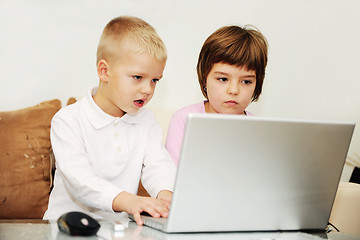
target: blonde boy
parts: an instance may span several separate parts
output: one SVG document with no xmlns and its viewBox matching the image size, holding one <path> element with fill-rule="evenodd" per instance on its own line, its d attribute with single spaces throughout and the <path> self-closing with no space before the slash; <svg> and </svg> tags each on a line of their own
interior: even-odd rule
<svg viewBox="0 0 360 240">
<path fill-rule="evenodd" d="M 97 70 L 99 78 L 99 86 L 91 90 L 87 96 L 76 103 L 66 107 L 59 111 L 52 120 L 51 133 L 51 139 L 57 166 L 54 183 L 54 187 L 51 193 L 47 212 L 43 219 L 56 219 L 62 214 L 69 211 L 81 211 L 98 218 L 100 216 L 115 219 L 123 215 L 118 212 L 133 214 L 137 223 L 143 225 L 140 212 L 147 212 L 155 217 L 167 217 L 172 195 L 173 182 L 175 177 L 175 166 L 161 143 L 161 128 L 151 113 L 142 107 L 146 105 L 153 96 L 156 84 L 162 77 L 167 57 L 166 48 L 153 27 L 139 18 L 131 17 L 119 17 L 110 21 L 106 26 L 101 37 L 97 53 Z M 140 197 L 136 195 L 140 177 L 146 189 L 152 197 Z"/>
</svg>

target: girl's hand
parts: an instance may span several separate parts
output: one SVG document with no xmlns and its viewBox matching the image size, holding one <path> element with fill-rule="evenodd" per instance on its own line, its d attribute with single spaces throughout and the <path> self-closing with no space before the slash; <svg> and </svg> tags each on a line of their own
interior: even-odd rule
<svg viewBox="0 0 360 240">
<path fill-rule="evenodd" d="M 168 210 L 169 212 L 168 204 L 162 200 L 149 197 L 143 197 L 139 196 L 126 192 L 122 192 L 117 195 L 113 201 L 113 205 L 112 206 L 114 211 L 118 211 L 119 212 L 124 211 L 134 216 L 134 219 L 138 225 L 143 225 L 142 217 L 139 215 L 143 212 L 147 212 L 153 217 L 159 218 L 160 217 L 168 217 Z"/>
</svg>

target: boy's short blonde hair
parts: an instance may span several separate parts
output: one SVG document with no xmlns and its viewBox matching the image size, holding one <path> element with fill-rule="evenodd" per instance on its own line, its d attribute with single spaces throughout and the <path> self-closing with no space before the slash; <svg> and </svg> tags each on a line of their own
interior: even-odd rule
<svg viewBox="0 0 360 240">
<path fill-rule="evenodd" d="M 149 53 L 155 57 L 158 60 L 165 63 L 167 59 L 167 53 L 165 45 L 158 35 L 155 29 L 149 24 L 140 18 L 127 16 L 122 16 L 113 19 L 106 25 L 101 36 L 97 51 L 97 65 L 102 60 L 110 61 L 115 60 L 120 57 L 119 54 L 119 50 L 124 41 L 125 40 L 133 44 L 133 50 L 140 53 L 145 52 Z"/>
<path fill-rule="evenodd" d="M 217 30 L 206 39 L 200 52 L 197 67 L 198 80 L 203 94 L 207 99 L 206 83 L 207 77 L 215 63 L 224 63 L 240 67 L 244 67 L 248 70 L 254 70 L 256 73 L 256 86 L 252 97 L 252 101 L 257 101 L 261 93 L 263 82 L 265 75 L 265 70 L 267 63 L 267 56 L 268 46 L 266 38 L 261 33 L 261 32 L 250 26 L 241 27 L 237 26 L 226 26 Z"/>
</svg>

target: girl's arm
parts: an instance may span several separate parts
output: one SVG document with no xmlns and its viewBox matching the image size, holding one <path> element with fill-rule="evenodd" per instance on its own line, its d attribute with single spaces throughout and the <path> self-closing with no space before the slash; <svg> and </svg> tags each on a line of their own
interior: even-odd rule
<svg viewBox="0 0 360 240">
<path fill-rule="evenodd" d="M 178 112 L 176 112 L 172 117 L 170 122 L 169 125 L 165 147 L 170 154 L 172 159 L 176 165 L 178 165 L 181 149 L 183 138 L 186 119 L 185 115 Z"/>
</svg>

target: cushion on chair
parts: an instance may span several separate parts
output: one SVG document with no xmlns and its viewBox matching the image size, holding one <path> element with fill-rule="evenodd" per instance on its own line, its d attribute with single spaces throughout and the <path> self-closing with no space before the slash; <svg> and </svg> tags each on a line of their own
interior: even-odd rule
<svg viewBox="0 0 360 240">
<path fill-rule="evenodd" d="M 35 106 L 14 111 L 0 112 L 0 214 L 0 218 L 16 219 L 23 218 L 42 218 L 48 203 L 51 180 L 50 173 L 51 166 L 50 161 L 51 144 L 50 143 L 50 126 L 53 115 L 61 108 L 61 101 L 56 99 L 43 102 Z"/>
<path fill-rule="evenodd" d="M 332 210 L 329 222 L 338 228 L 341 232 L 355 235 L 360 236 L 360 184 L 353 183 L 347 182 L 340 182 Z"/>
</svg>

